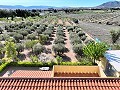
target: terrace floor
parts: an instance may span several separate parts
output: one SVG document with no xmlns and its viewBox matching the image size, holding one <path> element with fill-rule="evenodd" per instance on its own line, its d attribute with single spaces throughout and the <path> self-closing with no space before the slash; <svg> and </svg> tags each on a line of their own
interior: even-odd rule
<svg viewBox="0 0 120 90">
<path fill-rule="evenodd" d="M 19 70 L 15 71 L 12 75 L 11 73 L 10 77 L 27 77 L 32 78 L 30 77 L 34 78 L 37 77 L 35 78 L 47 77 L 51 77 L 52 75 L 52 71 L 46 71 L 32 70 Z"/>
<path fill-rule="evenodd" d="M 41 67 L 7 67 L 1 74 L 0 72 L 0 77 L 30 77 L 28 78 L 33 77 L 31 78 L 36 77 L 51 77 L 52 75 L 52 68 L 50 68 L 50 71 L 41 71 L 39 68 Z"/>
</svg>

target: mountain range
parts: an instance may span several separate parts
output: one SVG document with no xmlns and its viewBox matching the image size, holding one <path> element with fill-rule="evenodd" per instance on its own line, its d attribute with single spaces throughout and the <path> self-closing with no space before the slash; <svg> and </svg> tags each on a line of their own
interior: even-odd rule
<svg viewBox="0 0 120 90">
<path fill-rule="evenodd" d="M 120 1 L 109 1 L 111 2 L 107 2 L 102 4 L 96 7 L 99 8 L 120 8 Z"/>
<path fill-rule="evenodd" d="M 17 5 L 13 6 L 9 5 L 0 5 L 0 9 L 45 9 L 52 8 L 56 8 L 58 7 L 50 6 L 27 6 Z"/>
<path fill-rule="evenodd" d="M 65 7 L 61 7 L 49 6 L 27 6 L 17 5 L 13 6 L 9 5 L 0 5 L 0 9 L 42 9 L 55 8 L 63 8 Z M 107 2 L 95 7 L 91 7 L 94 8 L 120 8 L 120 1 L 109 1 L 111 2 Z M 67 8 L 66 6 L 65 8 Z M 87 8 L 86 6 L 85 8 Z M 72 7 L 71 6 L 71 8 L 72 8 Z"/>
</svg>

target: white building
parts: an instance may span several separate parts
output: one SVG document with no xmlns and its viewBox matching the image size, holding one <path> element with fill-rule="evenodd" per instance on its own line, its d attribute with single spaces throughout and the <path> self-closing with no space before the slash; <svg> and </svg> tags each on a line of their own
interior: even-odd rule
<svg viewBox="0 0 120 90">
<path fill-rule="evenodd" d="M 107 61 L 106 66 L 105 72 L 111 75 L 111 76 L 120 77 L 120 50 L 109 50 L 108 52 L 107 50 L 105 56 Z"/>
</svg>

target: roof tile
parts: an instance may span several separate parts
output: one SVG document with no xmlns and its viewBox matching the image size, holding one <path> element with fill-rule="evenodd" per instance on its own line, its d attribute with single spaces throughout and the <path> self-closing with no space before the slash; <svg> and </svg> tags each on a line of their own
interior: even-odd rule
<svg viewBox="0 0 120 90">
<path fill-rule="evenodd" d="M 13 78 L 0 78 L 0 90 L 120 90 L 120 79 L 118 78 L 114 78 L 116 79 L 112 78 L 15 78 L 11 77 Z"/>
</svg>

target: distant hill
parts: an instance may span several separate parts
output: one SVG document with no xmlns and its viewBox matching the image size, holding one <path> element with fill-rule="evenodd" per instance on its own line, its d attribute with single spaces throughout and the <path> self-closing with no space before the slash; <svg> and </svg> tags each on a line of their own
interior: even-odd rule
<svg viewBox="0 0 120 90">
<path fill-rule="evenodd" d="M 13 6 L 9 5 L 0 5 L 0 9 L 45 9 L 52 8 L 56 8 L 58 7 L 50 6 L 27 6 L 17 5 Z"/>
<path fill-rule="evenodd" d="M 97 8 L 120 8 L 120 1 L 111 1 L 109 2 L 104 3 L 101 5 L 97 6 Z"/>
</svg>

